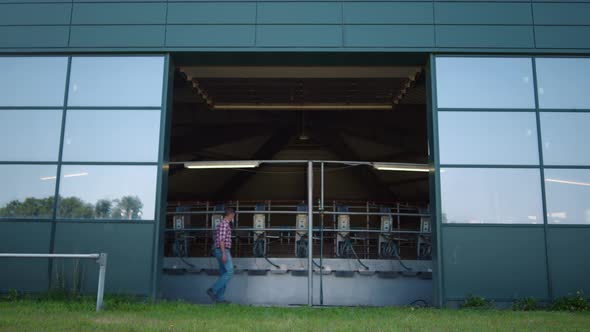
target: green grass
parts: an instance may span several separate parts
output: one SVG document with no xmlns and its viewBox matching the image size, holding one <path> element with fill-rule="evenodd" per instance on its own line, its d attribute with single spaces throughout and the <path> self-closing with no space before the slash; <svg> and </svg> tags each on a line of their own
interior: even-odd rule
<svg viewBox="0 0 590 332">
<path fill-rule="evenodd" d="M 590 313 L 551 312 L 545 311 L 523 312 L 491 310 L 469 310 L 394 308 L 390 307 L 378 308 L 351 307 L 337 308 L 311 308 L 259 307 L 232 305 L 221 305 L 213 306 L 195 305 L 179 302 L 165 302 L 157 304 L 148 304 L 116 299 L 107 299 L 108 308 L 100 313 L 94 312 L 94 305 L 90 299 L 72 301 L 56 300 L 36 300 L 32 299 L 6 302 L 0 302 L 0 331 L 183 331 L 290 331 L 294 330 L 303 331 L 590 331 Z"/>
</svg>

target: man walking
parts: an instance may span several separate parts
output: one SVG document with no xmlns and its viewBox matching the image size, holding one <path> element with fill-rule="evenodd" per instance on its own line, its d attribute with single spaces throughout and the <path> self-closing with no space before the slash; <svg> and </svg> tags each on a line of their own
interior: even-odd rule
<svg viewBox="0 0 590 332">
<path fill-rule="evenodd" d="M 219 264 L 220 276 L 212 287 L 207 290 L 208 295 L 214 303 L 231 303 L 223 298 L 229 280 L 233 277 L 234 269 L 230 252 L 231 246 L 231 222 L 233 222 L 235 215 L 235 208 L 227 208 L 225 211 L 225 216 L 221 223 L 220 222 L 216 230 L 214 254 Z"/>
</svg>

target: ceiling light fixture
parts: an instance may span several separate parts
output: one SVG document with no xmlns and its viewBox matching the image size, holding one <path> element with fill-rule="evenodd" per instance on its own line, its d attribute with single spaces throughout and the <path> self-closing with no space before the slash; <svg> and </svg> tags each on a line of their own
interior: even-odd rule
<svg viewBox="0 0 590 332">
<path fill-rule="evenodd" d="M 429 172 L 430 170 L 429 165 L 421 164 L 415 164 L 393 163 L 376 163 L 371 164 L 375 169 L 385 171 L 396 171 L 419 172 Z"/>
<path fill-rule="evenodd" d="M 261 162 L 259 161 L 200 161 L 198 162 L 185 162 L 184 165 L 186 168 L 193 169 L 227 169 L 250 168 L 255 168 L 259 166 Z"/>
</svg>

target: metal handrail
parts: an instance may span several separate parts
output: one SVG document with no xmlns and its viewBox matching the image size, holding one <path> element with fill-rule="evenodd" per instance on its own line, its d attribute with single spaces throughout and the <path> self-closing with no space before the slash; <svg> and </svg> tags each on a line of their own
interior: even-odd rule
<svg viewBox="0 0 590 332">
<path fill-rule="evenodd" d="M 23 254 L 11 253 L 0 253 L 0 258 L 69 258 L 90 259 L 94 259 L 99 266 L 99 275 L 97 295 L 96 310 L 98 312 L 103 308 L 104 290 L 105 279 L 107 260 L 107 253 L 91 254 L 37 254 L 27 253 Z"/>
</svg>

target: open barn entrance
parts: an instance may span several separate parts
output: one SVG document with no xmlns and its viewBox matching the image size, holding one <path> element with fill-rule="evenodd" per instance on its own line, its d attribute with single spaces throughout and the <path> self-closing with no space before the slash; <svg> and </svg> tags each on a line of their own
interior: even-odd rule
<svg viewBox="0 0 590 332">
<path fill-rule="evenodd" d="M 284 65 L 178 65 L 175 71 L 171 146 L 163 287 L 164 296 L 206 302 L 205 290 L 220 271 L 211 253 L 213 231 L 227 206 L 238 209 L 231 249 L 237 272 L 227 298 L 240 303 L 283 304 L 302 304 L 307 302 L 309 266 L 313 266 L 313 303 L 329 305 L 380 305 L 405 304 L 418 299 L 428 301 L 432 298 L 431 223 L 429 216 L 428 147 L 425 71 L 424 65 L 318 66 Z M 312 161 L 313 189 L 309 197 L 308 161 Z M 309 260 L 310 244 L 313 259 Z"/>
</svg>

